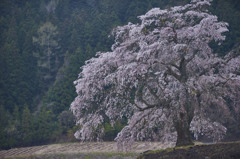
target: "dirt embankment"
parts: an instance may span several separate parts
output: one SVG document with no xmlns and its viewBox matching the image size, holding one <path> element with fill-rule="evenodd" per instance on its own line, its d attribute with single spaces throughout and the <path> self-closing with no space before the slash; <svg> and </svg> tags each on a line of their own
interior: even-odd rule
<svg viewBox="0 0 240 159">
<path fill-rule="evenodd" d="M 29 147 L 20 148 L 16 148 L 8 150 L 4 150 L 0 151 L 0 159 L 4 158 L 9 159 L 45 159 L 43 158 L 52 159 L 137 159 L 199 159 L 240 159 L 240 142 L 228 143 L 223 143 L 207 145 L 199 145 L 183 147 L 171 148 L 166 147 L 173 147 L 172 143 L 168 145 L 156 142 L 136 142 L 132 147 L 131 152 L 126 153 L 118 152 L 116 149 L 114 142 L 93 142 L 91 143 L 69 143 L 49 145 Z"/>
<path fill-rule="evenodd" d="M 240 142 L 235 142 L 233 143 L 222 143 L 207 145 L 201 145 L 191 146 L 181 147 L 171 148 L 164 150 L 149 151 L 141 154 L 141 155 L 136 158 L 139 159 L 240 159 Z"/>
</svg>

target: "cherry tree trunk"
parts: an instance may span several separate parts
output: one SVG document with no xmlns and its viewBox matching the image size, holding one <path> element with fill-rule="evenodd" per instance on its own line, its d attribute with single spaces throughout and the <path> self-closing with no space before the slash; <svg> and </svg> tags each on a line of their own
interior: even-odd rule
<svg viewBox="0 0 240 159">
<path fill-rule="evenodd" d="M 193 143 L 191 134 L 190 129 L 190 122 L 189 118 L 186 114 L 184 115 L 180 114 L 181 118 L 178 120 L 174 122 L 175 128 L 177 132 L 177 139 L 176 146 L 181 146 L 192 145 L 195 143 Z"/>
</svg>

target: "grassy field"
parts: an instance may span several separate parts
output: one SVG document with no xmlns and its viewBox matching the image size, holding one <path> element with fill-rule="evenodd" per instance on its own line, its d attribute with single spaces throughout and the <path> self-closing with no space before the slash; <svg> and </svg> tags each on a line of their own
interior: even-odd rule
<svg viewBox="0 0 240 159">
<path fill-rule="evenodd" d="M 132 159 L 137 157 L 141 153 L 148 150 L 156 150 L 169 148 L 174 146 L 174 143 L 164 144 L 157 142 L 135 142 L 130 150 L 129 148 L 129 152 L 118 152 L 116 146 L 115 142 L 80 142 L 78 143 L 68 143 L 48 145 L 19 148 L 0 151 L 0 158 L 19 159 L 40 159 L 44 158 L 51 159 L 76 159 L 74 158 L 83 159 Z"/>
</svg>

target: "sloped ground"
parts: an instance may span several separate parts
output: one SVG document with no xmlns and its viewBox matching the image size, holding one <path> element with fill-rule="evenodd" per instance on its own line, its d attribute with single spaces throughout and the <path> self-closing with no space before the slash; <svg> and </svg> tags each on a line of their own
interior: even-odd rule
<svg viewBox="0 0 240 159">
<path fill-rule="evenodd" d="M 33 154 L 41 150 L 46 148 L 48 146 L 35 146 L 33 147 L 17 148 L 12 149 L 8 150 L 4 150 L 0 151 L 0 158 L 8 157 L 12 156 L 16 156 L 23 155 Z"/>
<path fill-rule="evenodd" d="M 240 142 L 235 142 L 233 143 L 223 143 L 207 145 L 200 145 L 184 147 L 171 148 L 164 150 L 151 151 L 144 153 L 137 157 L 137 159 L 240 159 Z"/>
<path fill-rule="evenodd" d="M 131 152 L 127 153 L 122 153 L 117 151 L 116 144 L 115 142 L 84 142 L 82 143 L 73 143 L 57 144 L 51 145 L 37 146 L 21 148 L 17 148 L 6 150 L 0 151 L 0 158 L 19 158 L 17 159 L 24 158 L 34 159 L 41 158 L 47 158 L 51 159 L 56 158 L 72 159 L 73 158 L 88 159 L 92 158 L 103 159 L 129 159 L 136 158 L 137 154 L 139 154 L 145 151 L 150 150 L 154 150 L 165 149 L 169 147 L 173 147 L 174 143 L 167 144 L 163 144 L 158 142 L 136 142 L 129 151 Z"/>
</svg>

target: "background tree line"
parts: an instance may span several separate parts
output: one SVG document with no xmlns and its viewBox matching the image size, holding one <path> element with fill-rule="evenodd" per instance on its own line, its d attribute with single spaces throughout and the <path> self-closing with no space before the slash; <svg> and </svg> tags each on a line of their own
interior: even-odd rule
<svg viewBox="0 0 240 159">
<path fill-rule="evenodd" d="M 84 63 L 88 59 L 94 56 L 97 51 L 109 51 L 114 39 L 107 37 L 114 27 L 125 24 L 130 21 L 133 22 L 138 22 L 137 16 L 144 14 L 150 9 L 154 7 L 167 8 L 171 6 L 186 4 L 190 0 L 134 0 L 130 1 L 126 0 L 48 0 L 38 1 L 30 0 L 26 1 L 8 0 L 2 0 L 0 3 L 0 149 L 4 149 L 12 147 L 44 144 L 54 142 L 74 141 L 73 133 L 76 128 L 73 117 L 69 109 L 70 104 L 76 96 L 73 81 L 77 79 L 79 69 Z M 210 11 L 217 15 L 220 19 L 229 23 L 229 32 L 226 40 L 220 48 L 217 44 L 212 43 L 212 48 L 218 53 L 224 55 L 236 45 L 240 43 L 240 2 L 233 0 L 214 0 L 210 9 Z M 107 129 L 105 140 L 112 140 L 117 133 L 122 127 L 126 121 L 121 121 L 118 126 L 114 127 L 107 123 L 103 124 Z M 240 125 L 232 125 L 229 123 L 229 138 L 236 137 L 240 130 Z"/>
</svg>

